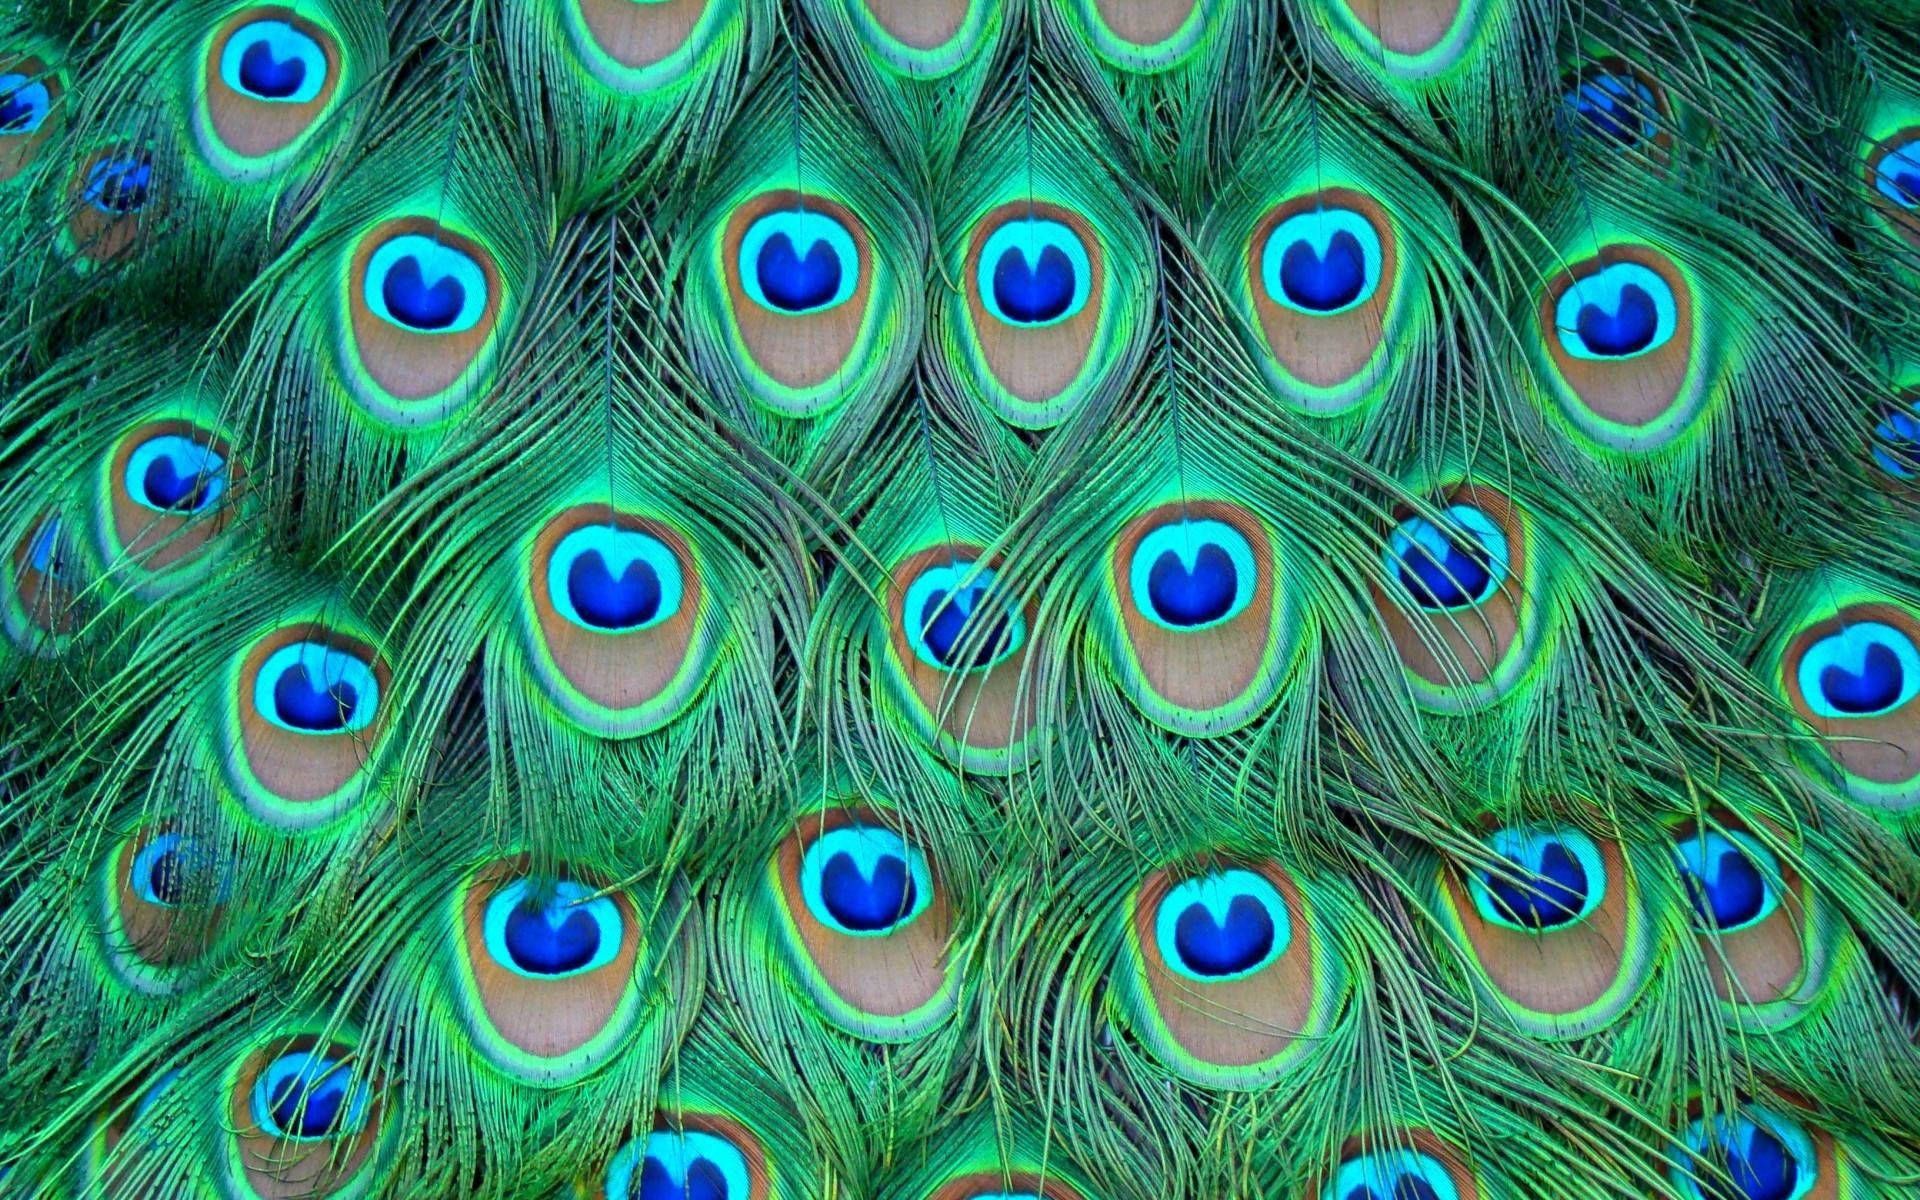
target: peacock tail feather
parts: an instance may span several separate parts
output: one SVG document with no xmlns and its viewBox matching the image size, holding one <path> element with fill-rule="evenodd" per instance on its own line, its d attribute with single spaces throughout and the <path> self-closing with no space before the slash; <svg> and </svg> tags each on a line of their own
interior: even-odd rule
<svg viewBox="0 0 1920 1200">
<path fill-rule="evenodd" d="M 1903 0 L 21 0 L 0 13 L 0 1145 L 0 1198 L 666 1200 L 1895 1200 L 1920 1189 L 1920 258 L 1920 7 Z"/>
</svg>

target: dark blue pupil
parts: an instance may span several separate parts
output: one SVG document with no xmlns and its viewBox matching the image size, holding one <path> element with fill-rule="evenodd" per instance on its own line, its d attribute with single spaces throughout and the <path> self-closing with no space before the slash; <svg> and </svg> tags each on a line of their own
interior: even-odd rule
<svg viewBox="0 0 1920 1200">
<path fill-rule="evenodd" d="M 1172 550 L 1163 551 L 1151 566 L 1147 583 L 1148 596 L 1156 615 L 1170 625 L 1178 627 L 1200 626 L 1218 620 L 1229 611 L 1237 595 L 1237 572 L 1232 559 L 1222 547 L 1209 543 L 1200 547 L 1190 570 L 1181 560 L 1180 556 Z"/>
<path fill-rule="evenodd" d="M 0 96 L 0 134 L 20 133 L 30 130 L 39 114 L 38 106 L 23 95 L 24 87 L 8 91 Z"/>
<path fill-rule="evenodd" d="M 1384 1192 L 1369 1184 L 1357 1187 L 1349 1191 L 1344 1200 L 1438 1200 L 1437 1193 L 1431 1184 L 1417 1174 L 1402 1173 L 1394 1181 L 1390 1189 Z"/>
<path fill-rule="evenodd" d="M 1637 84 L 1630 83 L 1612 75 L 1600 75 L 1584 83 L 1576 89 L 1573 97 L 1575 108 L 1587 131 L 1608 138 L 1625 146 L 1631 146 L 1642 138 L 1645 115 L 1639 110 L 1645 98 Z"/>
<path fill-rule="evenodd" d="M 1345 307 L 1359 298 L 1366 284 L 1365 255 L 1359 240 L 1350 230 L 1340 230 L 1330 238 L 1324 252 L 1317 252 L 1306 239 L 1297 240 L 1288 246 L 1282 257 L 1280 276 L 1283 289 L 1291 302 L 1308 311 L 1331 312 Z"/>
<path fill-rule="evenodd" d="M 1233 975 L 1249 969 L 1266 957 L 1273 948 L 1276 932 L 1274 922 L 1265 905 L 1253 896 L 1235 896 L 1228 906 L 1224 922 L 1217 921 L 1205 904 L 1190 903 L 1177 919 L 1175 927 L 1175 947 L 1183 963 L 1197 975 L 1211 977 Z"/>
<path fill-rule="evenodd" d="M 418 330 L 431 332 L 447 328 L 457 320 L 464 306 L 466 296 L 464 288 L 452 275 L 443 276 L 430 286 L 425 283 L 423 265 L 414 255 L 406 255 L 391 263 L 382 282 L 382 297 L 389 313 L 405 326 Z"/>
<path fill-rule="evenodd" d="M 118 215 L 126 215 L 140 210 L 147 203 L 151 174 L 151 164 L 144 156 L 133 159 L 107 159 L 95 164 L 90 173 L 87 197 L 98 209 Z"/>
<path fill-rule="evenodd" d="M 1507 858 L 1507 871 L 1502 873 L 1487 872 L 1483 878 L 1494 905 L 1500 914 L 1515 924 L 1535 929 L 1549 929 L 1570 923 L 1578 916 L 1586 900 L 1589 882 L 1584 866 L 1561 842 L 1553 841 L 1543 847 L 1537 872 L 1511 858 Z"/>
<path fill-rule="evenodd" d="M 280 1129 L 293 1136 L 307 1138 L 323 1137 L 332 1132 L 345 1114 L 350 1072 L 344 1066 L 328 1063 L 318 1069 L 327 1073 L 308 1084 L 300 1075 L 293 1075 L 282 1081 L 273 1094 L 270 1111 Z"/>
<path fill-rule="evenodd" d="M 1635 284 L 1626 284 L 1620 289 L 1616 310 L 1610 313 L 1591 303 L 1583 304 L 1577 316 L 1577 332 L 1582 342 L 1596 355 L 1618 357 L 1637 353 L 1652 344 L 1658 328 L 1658 312 L 1654 299 L 1645 289 Z"/>
<path fill-rule="evenodd" d="M 1711 883 L 1687 870 L 1683 870 L 1683 878 L 1696 913 L 1702 921 L 1716 928 L 1736 927 L 1753 920 L 1761 911 L 1767 895 L 1767 885 L 1757 866 L 1739 850 L 1730 846 L 1720 851 L 1716 878 Z"/>
<path fill-rule="evenodd" d="M 1904 156 L 1894 167 L 1891 173 L 1890 181 L 1897 194 L 1895 199 L 1902 207 L 1912 208 L 1920 204 L 1920 167 L 1908 165 Z M 1914 143 L 1909 143 L 1906 153 L 1911 154 Z"/>
<path fill-rule="evenodd" d="M 567 575 L 568 598 L 584 622 L 596 628 L 615 630 L 632 628 L 646 623 L 658 614 L 662 597 L 659 577 L 653 566 L 638 557 L 630 561 L 618 577 L 612 575 L 602 554 L 597 550 L 586 550 L 573 560 Z"/>
<path fill-rule="evenodd" d="M 151 862 L 148 877 L 148 888 L 155 903 L 166 906 L 177 905 L 185 891 L 186 871 L 176 846 L 156 856 Z"/>
<path fill-rule="evenodd" d="M 950 669 L 962 670 L 989 665 L 1011 646 L 1011 616 L 995 604 L 991 618 L 981 610 L 989 605 L 984 587 L 973 587 L 952 592 L 935 591 L 923 605 L 920 617 L 925 645 L 937 661 Z M 984 623 L 976 627 L 972 623 L 977 619 Z"/>
<path fill-rule="evenodd" d="M 1057 319 L 1070 307 L 1076 288 L 1075 269 L 1068 255 L 1059 246 L 1047 245 L 1041 251 L 1036 264 L 1029 264 L 1027 255 L 1018 248 L 1010 247 L 1002 252 L 994 268 L 992 283 L 996 305 L 1008 321 L 1023 324 L 1037 324 Z"/>
<path fill-rule="evenodd" d="M 1478 603 L 1493 583 L 1491 554 L 1478 541 L 1448 536 L 1445 551 L 1437 557 L 1421 542 L 1413 542 L 1399 555 L 1399 578 L 1418 606 L 1429 610 L 1443 610 Z"/>
<path fill-rule="evenodd" d="M 1888 414 L 1875 430 L 1875 438 L 1879 448 L 1901 468 L 1911 473 L 1920 471 L 1920 418 L 1906 410 L 1898 410 Z"/>
<path fill-rule="evenodd" d="M 1701 1193 L 1710 1200 L 1786 1200 L 1793 1195 L 1798 1181 L 1798 1164 L 1781 1140 L 1765 1129 L 1757 1126 L 1744 1146 L 1731 1144 L 1731 1139 L 1723 1139 L 1720 1148 L 1724 1158 L 1725 1178 L 1707 1176 L 1702 1179 Z"/>
<path fill-rule="evenodd" d="M 875 863 L 871 880 L 862 876 L 852 855 L 841 851 L 831 856 L 823 868 L 820 894 L 828 911 L 844 928 L 862 932 L 871 932 L 890 928 L 912 910 L 917 898 L 915 884 L 906 862 L 896 855 L 881 855 Z"/>
<path fill-rule="evenodd" d="M 1858 716 L 1882 712 L 1894 706 L 1904 688 L 1904 673 L 1899 657 L 1892 648 L 1877 642 L 1868 645 L 1859 672 L 1855 673 L 1837 664 L 1828 665 L 1821 672 L 1818 685 L 1824 697 L 1834 709 L 1844 714 Z"/>
<path fill-rule="evenodd" d="M 674 1180 L 668 1170 L 656 1157 L 649 1155 L 644 1161 L 634 1200 L 727 1200 L 726 1180 L 721 1170 L 707 1159 L 696 1157 L 687 1163 L 684 1182 Z"/>
<path fill-rule="evenodd" d="M 304 664 L 297 664 L 283 671 L 275 683 L 273 696 L 276 713 L 283 722 L 293 728 L 309 732 L 328 732 L 345 728 L 358 703 L 357 689 L 344 680 L 331 682 L 323 688 L 316 688 Z"/>
<path fill-rule="evenodd" d="M 545 906 L 530 900 L 515 907 L 505 923 L 504 942 L 513 963 L 530 974 L 557 975 L 577 970 L 592 961 L 600 946 L 600 925 L 583 906 Z"/>
<path fill-rule="evenodd" d="M 238 72 L 240 83 L 250 94 L 269 99 L 283 99 L 297 93 L 306 79 L 306 63 L 297 55 L 282 60 L 276 57 L 271 43 L 265 38 L 252 43 L 242 53 Z"/>
<path fill-rule="evenodd" d="M 205 502 L 205 494 L 213 472 L 196 467 L 183 475 L 171 456 L 161 453 L 149 463 L 143 477 L 143 488 L 147 501 L 158 509 L 189 512 L 199 509 Z"/>
<path fill-rule="evenodd" d="M 804 256 L 799 255 L 790 235 L 783 231 L 774 233 L 760 247 L 755 264 L 756 277 L 762 293 L 774 308 L 791 313 L 803 312 L 826 305 L 839 293 L 842 280 L 842 266 L 836 253 L 826 239 L 815 239 Z"/>
</svg>

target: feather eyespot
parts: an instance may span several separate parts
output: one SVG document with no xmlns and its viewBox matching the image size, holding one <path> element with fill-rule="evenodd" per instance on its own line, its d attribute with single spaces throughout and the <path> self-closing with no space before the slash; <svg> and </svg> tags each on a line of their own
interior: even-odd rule
<svg viewBox="0 0 1920 1200">
<path fill-rule="evenodd" d="M 1476 986 L 1494 998 L 1521 1029 L 1543 1038 L 1582 1037 L 1618 1019 L 1637 996 L 1650 970 L 1652 943 L 1622 848 L 1565 825 L 1494 826 L 1483 834 L 1485 862 L 1441 864 L 1439 878 L 1442 926 L 1471 955 Z"/>
<path fill-rule="evenodd" d="M 1797 714 L 1822 736 L 1821 747 L 1849 795 L 1864 803 L 1900 809 L 1920 795 L 1920 619 L 1900 605 L 1868 602 L 1846 606 L 1826 618 L 1806 623 L 1787 640 L 1779 668 L 1780 689 Z"/>
<path fill-rule="evenodd" d="M 139 992 L 169 994 L 184 983 L 186 970 L 205 958 L 219 932 L 223 907 L 231 895 L 231 880 L 218 852 L 202 839 L 163 823 L 139 828 L 110 852 L 100 878 L 104 943 L 107 961 L 117 978 Z"/>
<path fill-rule="evenodd" d="M 1143 73 L 1163 71 L 1180 64 L 1200 46 L 1206 27 L 1208 5 L 1195 0 L 1079 0 L 1080 11 L 1092 47 L 1103 59 L 1124 70 Z"/>
<path fill-rule="evenodd" d="M 0 54 L 0 184 L 14 178 L 35 162 L 40 150 L 60 125 L 61 103 L 66 89 L 63 75 L 37 55 Z"/>
<path fill-rule="evenodd" d="M 157 183 L 151 152 L 131 145 L 111 145 L 97 150 L 79 161 L 69 186 L 69 212 L 65 228 L 65 241 L 82 265 L 104 263 L 125 254 L 139 235 L 140 217 L 154 203 Z"/>
<path fill-rule="evenodd" d="M 1896 131 L 1880 139 L 1868 153 L 1864 167 L 1869 199 L 1896 235 L 1904 239 L 1911 248 L 1920 249 L 1920 126 L 1911 126 Z"/>
<path fill-rule="evenodd" d="M 1276 693 L 1290 660 L 1292 608 L 1266 529 L 1250 511 L 1224 502 L 1191 500 L 1157 507 L 1128 522 L 1116 539 L 1110 563 L 1112 615 L 1105 635 L 1121 684 L 1151 720 L 1192 736 L 1211 736 L 1240 728 L 1257 715 Z"/>
<path fill-rule="evenodd" d="M 354 397 L 377 415 L 401 425 L 417 425 L 442 418 L 455 400 L 472 393 L 486 364 L 505 299 L 499 268 L 493 255 L 479 242 L 425 217 L 403 217 L 382 222 L 359 238 L 349 256 L 342 366 Z"/>
<path fill-rule="evenodd" d="M 1672 858 L 1716 995 L 1740 1016 L 1750 1016 L 1764 1023 L 1791 1020 L 1825 981 L 1832 952 L 1832 928 L 1819 918 L 1817 895 L 1807 890 L 1797 872 L 1760 838 L 1722 813 L 1714 826 L 1681 824 L 1673 833 Z"/>
<path fill-rule="evenodd" d="M 852 378 L 870 366 L 861 357 L 873 334 L 876 307 L 887 302 L 876 290 L 872 243 L 865 225 L 847 206 L 823 197 L 790 190 L 763 192 L 738 205 L 727 219 L 719 237 L 720 271 L 736 349 L 744 357 L 745 379 L 756 398 L 784 416 L 811 416 L 838 402 L 853 385 Z"/>
<path fill-rule="evenodd" d="M 455 949 L 454 984 L 456 1005 L 478 1051 L 497 1068 L 521 1080 L 543 1086 L 565 1084 L 602 1065 L 638 1025 L 643 997 L 636 979 L 646 934 L 631 897 L 621 890 L 604 890 L 576 877 L 530 878 L 525 859 L 496 862 L 477 871 L 455 894 L 451 924 Z"/>
<path fill-rule="evenodd" d="M 919 1034 L 952 1010 L 954 974 L 946 953 L 953 930 L 953 913 L 936 866 L 909 833 L 888 825 L 892 816 L 860 808 L 837 808 L 803 817 L 774 853 L 771 881 L 788 952 L 800 980 L 825 1016 L 842 1029 L 868 1040 L 895 1041 Z"/>
<path fill-rule="evenodd" d="M 1109 337 L 1109 279 L 1103 247 L 1085 216 L 1061 205 L 1040 201 L 1017 201 L 999 205 L 982 215 L 971 229 L 962 266 L 969 359 L 984 395 L 1002 418 L 1023 428 L 1045 428 L 1060 422 L 1094 386 Z"/>
<path fill-rule="evenodd" d="M 1907 484 L 1920 478 L 1920 392 L 1908 392 L 1899 400 L 1882 409 L 1873 427 L 1868 444 L 1870 458 L 1879 470 L 1896 482 Z"/>
<path fill-rule="evenodd" d="M 205 155 L 221 173 L 240 181 L 268 175 L 285 163 L 330 109 L 340 87 L 343 60 L 338 38 L 329 29 L 283 6 L 246 7 L 223 20 L 207 41 L 196 118 L 196 132 Z"/>
<path fill-rule="evenodd" d="M 727 0 L 562 0 L 559 12 L 576 54 L 594 77 L 609 88 L 628 93 L 654 92 L 667 87 L 697 67 L 722 26 L 735 17 L 735 3 Z"/>
<path fill-rule="evenodd" d="M 130 563 L 147 575 L 172 572 L 198 557 L 231 523 L 235 513 L 233 503 L 244 474 L 223 437 L 188 421 L 167 420 L 144 423 L 122 437 L 109 457 L 103 489 L 104 519 L 100 521 L 104 555 L 109 564 Z"/>
<path fill-rule="evenodd" d="M 349 810 L 364 792 L 370 759 L 378 750 L 388 721 L 390 672 L 373 648 L 361 640 L 316 622 L 285 625 L 258 640 L 238 661 L 227 767 L 250 812 L 273 824 L 302 829 L 329 821 Z"/>
<path fill-rule="evenodd" d="M 1770 1109 L 1749 1105 L 1736 1112 L 1695 1119 L 1679 1138 L 1684 1154 L 1676 1154 L 1668 1174 L 1680 1194 L 1698 1200 L 1800 1200 L 1812 1193 L 1821 1180 L 1821 1156 L 1812 1137 L 1798 1123 Z"/>
<path fill-rule="evenodd" d="M 1316 931 L 1306 895 L 1277 864 L 1265 863 L 1197 871 L 1157 870 L 1145 878 L 1124 909 L 1126 937 L 1133 961 L 1116 993 L 1123 1008 L 1114 1017 L 1133 1029 L 1169 1070 L 1202 1086 L 1240 1088 L 1271 1080 L 1289 1068 L 1299 1050 L 1330 1024 L 1347 989 L 1344 969 Z"/>
<path fill-rule="evenodd" d="M 664 521 L 585 504 L 563 511 L 535 535 L 525 591 L 524 642 L 532 669 L 545 692 L 570 719 L 605 736 L 628 737 L 657 730 L 682 712 L 707 680 L 712 648 L 700 565 L 687 538 Z"/>
<path fill-rule="evenodd" d="M 737 1146 L 717 1134 L 691 1129 L 683 1131 L 658 1130 L 624 1148 L 609 1165 L 605 1188 L 607 1197 L 634 1197 L 646 1200 L 743 1200 L 751 1194 L 748 1161 Z"/>
<path fill-rule="evenodd" d="M 1322 1200 L 1465 1200 L 1473 1191 L 1463 1193 L 1452 1169 L 1439 1158 L 1417 1149 L 1387 1149 L 1359 1155 L 1344 1162 L 1321 1193 Z"/>
<path fill-rule="evenodd" d="M 1273 207 L 1255 223 L 1246 248 L 1246 285 L 1256 323 L 1270 357 L 1270 372 L 1288 398 L 1311 412 L 1339 413 L 1361 401 L 1385 370 L 1385 348 L 1399 316 L 1404 280 L 1403 248 L 1385 208 L 1375 198 L 1353 188 L 1335 187 L 1295 196 Z"/>
<path fill-rule="evenodd" d="M 226 1150 L 220 1169 L 230 1194 L 265 1200 L 282 1196 L 335 1194 L 364 1186 L 365 1176 L 373 1170 L 382 1132 L 385 1104 L 377 1084 L 350 1044 L 302 1034 L 273 1038 L 256 1046 L 229 1074 Z"/>
<path fill-rule="evenodd" d="M 1607 58 L 1584 67 L 1565 84 L 1564 105 L 1576 132 L 1610 149 L 1625 153 L 1664 150 L 1672 140 L 1667 128 L 1668 108 L 1664 90 L 1641 70 L 1617 58 Z"/>
<path fill-rule="evenodd" d="M 65 524 L 56 514 L 46 513 L 30 524 L 6 563 L 4 606 L 0 609 L 9 640 L 18 648 L 32 654 L 49 654 L 58 650 L 81 626 L 85 615 L 80 604 L 84 582 L 78 556 Z"/>
<path fill-rule="evenodd" d="M 1525 518 L 1509 498 L 1487 487 L 1461 485 L 1442 497 L 1436 513 L 1402 511 L 1387 538 L 1373 595 L 1392 644 L 1406 669 L 1417 698 L 1428 707 L 1455 710 L 1493 702 L 1518 683 L 1533 659 L 1541 602 L 1534 592 Z"/>
<path fill-rule="evenodd" d="M 1539 317 L 1547 358 L 1556 377 L 1562 413 L 1586 434 L 1610 446 L 1644 451 L 1666 443 L 1695 418 L 1705 394 L 1693 290 L 1671 259 L 1644 245 L 1612 244 L 1551 278 L 1541 297 Z"/>
<path fill-rule="evenodd" d="M 889 578 L 887 635 L 890 671 L 916 725 L 931 739 L 966 762 L 971 770 L 1006 770 L 1024 757 L 1035 717 L 1034 698 L 1022 681 L 1029 648 L 1029 619 L 977 546 L 945 544 L 925 548 L 896 565 Z"/>
</svg>

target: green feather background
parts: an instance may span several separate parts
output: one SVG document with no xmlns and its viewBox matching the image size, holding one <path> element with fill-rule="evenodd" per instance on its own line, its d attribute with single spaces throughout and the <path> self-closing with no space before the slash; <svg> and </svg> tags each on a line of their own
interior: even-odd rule
<svg viewBox="0 0 1920 1200">
<path fill-rule="evenodd" d="M 610 1200 L 1888 1200 L 1920 1194 L 1920 8 L 1906 0 L 20 0 L 0 17 L 0 1198 L 604 1197 Z"/>
</svg>

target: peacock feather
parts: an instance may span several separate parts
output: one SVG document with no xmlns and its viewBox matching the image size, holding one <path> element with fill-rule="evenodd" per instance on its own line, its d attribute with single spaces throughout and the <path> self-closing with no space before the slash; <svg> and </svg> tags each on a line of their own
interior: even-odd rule
<svg viewBox="0 0 1920 1200">
<path fill-rule="evenodd" d="M 1920 9 L 1897 0 L 22 0 L 0 11 L 0 1191 L 0 1198 L 586 1200 L 1891 1200 L 1920 1192 Z"/>
</svg>

